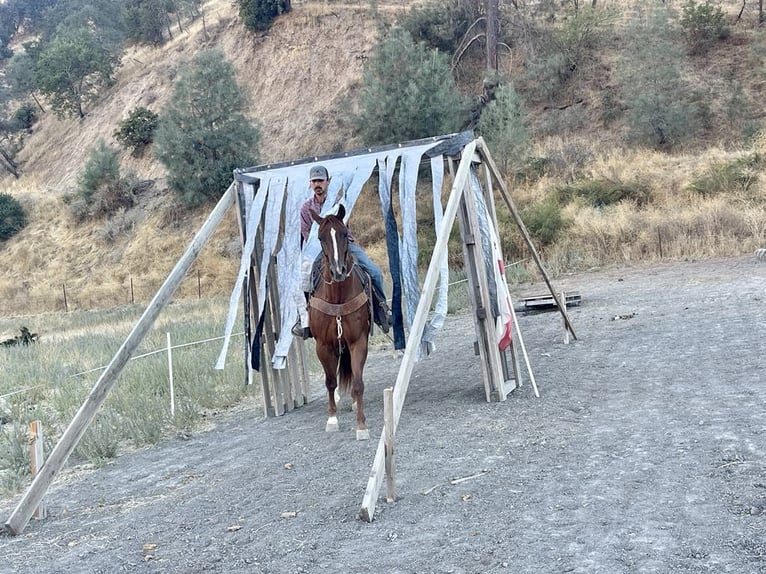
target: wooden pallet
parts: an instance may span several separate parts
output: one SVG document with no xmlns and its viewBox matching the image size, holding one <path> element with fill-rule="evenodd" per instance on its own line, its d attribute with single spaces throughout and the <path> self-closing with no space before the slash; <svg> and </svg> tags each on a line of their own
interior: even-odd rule
<svg viewBox="0 0 766 574">
<path fill-rule="evenodd" d="M 557 308 L 556 301 L 549 292 L 548 294 L 538 295 L 521 298 L 519 302 L 523 304 L 521 311 L 536 311 L 549 310 Z M 581 294 L 577 291 L 563 292 L 566 307 L 577 306 L 581 304 Z"/>
</svg>

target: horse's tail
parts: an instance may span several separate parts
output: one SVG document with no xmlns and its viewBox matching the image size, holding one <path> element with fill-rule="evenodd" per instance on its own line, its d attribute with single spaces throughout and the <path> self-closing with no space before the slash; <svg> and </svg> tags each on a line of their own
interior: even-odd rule
<svg viewBox="0 0 766 574">
<path fill-rule="evenodd" d="M 338 376 L 338 383 L 340 391 L 343 392 L 350 393 L 353 381 L 353 376 L 351 364 L 351 355 L 348 348 L 345 345 L 339 359 Z"/>
</svg>

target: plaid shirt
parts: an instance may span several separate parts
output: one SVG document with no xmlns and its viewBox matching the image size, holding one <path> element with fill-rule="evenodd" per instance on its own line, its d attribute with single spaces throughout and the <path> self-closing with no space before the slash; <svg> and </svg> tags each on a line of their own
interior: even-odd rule
<svg viewBox="0 0 766 574">
<path fill-rule="evenodd" d="M 303 244 L 307 241 L 311 228 L 314 221 L 310 214 L 312 210 L 320 215 L 324 202 L 320 204 L 312 194 L 311 198 L 304 202 L 301 208 L 301 235 Z M 356 241 L 353 235 L 349 230 L 349 241 Z"/>
</svg>

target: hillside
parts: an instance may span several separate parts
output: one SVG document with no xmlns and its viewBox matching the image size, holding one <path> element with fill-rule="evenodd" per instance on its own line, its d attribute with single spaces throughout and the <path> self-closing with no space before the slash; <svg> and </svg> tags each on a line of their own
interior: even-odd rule
<svg viewBox="0 0 766 574">
<path fill-rule="evenodd" d="M 49 112 L 35 126 L 19 157 L 24 175 L 18 180 L 3 178 L 1 187 L 20 201 L 29 214 L 30 223 L 19 235 L 0 247 L 0 300 L 12 301 L 40 300 L 39 307 L 52 308 L 46 301 L 62 298 L 62 283 L 69 289 L 70 304 L 79 297 L 97 304 L 114 296 L 110 289 L 127 297 L 131 282 L 147 298 L 165 278 L 208 213 L 210 205 L 190 214 L 179 207 L 165 187 L 162 166 L 148 157 L 137 160 L 124 153 L 121 158 L 123 169 L 133 170 L 140 178 L 157 180 L 153 193 L 141 200 L 141 208 L 125 215 L 121 221 L 75 226 L 62 203 L 62 195 L 73 188 L 92 145 L 101 136 L 114 146 L 111 136 L 119 120 L 138 105 L 159 111 L 171 93 L 174 74 L 202 48 L 221 47 L 237 71 L 238 81 L 250 95 L 250 116 L 262 127 L 261 158 L 263 163 L 346 149 L 355 142 L 347 123 L 327 111 L 347 108 L 357 90 L 364 60 L 375 38 L 376 22 L 368 17 L 368 6 L 319 3 L 295 3 L 293 12 L 277 20 L 268 34 L 257 36 L 246 32 L 238 20 L 235 4 L 227 0 L 211 0 L 205 4 L 205 28 L 200 19 L 161 48 L 138 47 L 126 52 L 117 74 L 117 84 L 83 120 L 57 118 Z M 233 213 L 196 263 L 205 295 L 228 293 L 238 265 L 238 229 Z M 337 50 L 338 33 L 354 30 L 343 37 L 343 50 Z M 380 8 L 384 14 L 398 6 Z"/>
<path fill-rule="evenodd" d="M 16 197 L 28 211 L 29 225 L 13 239 L 0 245 L 0 312 L 8 314 L 62 309 L 66 292 L 69 309 L 148 300 L 167 275 L 210 210 L 210 205 L 191 213 L 179 206 L 166 188 L 162 166 L 148 156 L 139 160 L 122 153 L 122 167 L 156 183 L 135 208 L 106 221 L 76 226 L 61 198 L 72 190 L 93 143 L 101 136 L 114 145 L 111 135 L 120 120 L 138 105 L 160 111 L 170 94 L 176 73 L 202 48 L 222 47 L 250 98 L 249 114 L 261 128 L 261 161 L 266 163 L 358 148 L 364 144 L 355 137 L 345 112 L 354 107 L 363 69 L 382 23 L 390 22 L 414 4 L 400 2 L 348 3 L 306 0 L 293 3 L 293 11 L 277 19 L 267 34 L 257 35 L 246 32 L 238 19 L 236 4 L 228 0 L 209 0 L 204 7 L 204 25 L 200 18 L 162 47 L 137 47 L 124 54 L 115 85 L 83 119 L 59 119 L 49 112 L 36 124 L 18 158 L 24 175 L 18 180 L 4 176 L 0 188 Z M 652 204 L 642 209 L 621 205 L 611 213 L 570 206 L 565 214 L 574 222 L 566 238 L 546 252 L 554 272 L 616 261 L 744 254 L 765 242 L 763 225 L 766 188 L 755 173 L 746 196 L 721 196 L 703 201 L 685 191 L 690 181 L 716 163 L 738 157 L 744 152 L 726 129 L 689 150 L 672 154 L 622 146 L 619 130 L 599 120 L 599 99 L 611 83 L 615 65 L 611 52 L 620 46 L 617 33 L 600 58 L 581 74 L 577 90 L 586 96 L 571 102 L 563 92 L 556 107 L 536 102 L 528 112 L 536 135 L 530 156 L 553 158 L 559 172 L 527 185 L 517 184 L 513 190 L 520 205 L 536 203 L 554 187 L 577 174 L 600 180 L 635 181 L 647 188 Z M 695 81 L 710 88 L 719 97 L 710 107 L 720 115 L 727 88 L 723 78 L 727 74 L 742 82 L 748 95 L 760 102 L 765 87 L 764 74 L 748 69 L 753 24 L 743 24 L 705 60 L 693 61 Z M 239 231 L 232 212 L 181 287 L 180 296 L 228 295 L 237 269 L 239 254 Z M 464 92 L 474 95 L 481 62 L 472 61 L 470 53 L 456 72 Z M 504 72 L 514 75 L 523 71 L 523 59 L 516 53 L 503 60 Z M 704 237 L 688 242 L 689 230 L 704 229 Z M 724 2 L 730 17 L 735 17 L 740 3 Z M 508 224 L 503 241 L 513 242 L 513 226 Z M 620 6 L 608 0 L 599 6 Z"/>
</svg>

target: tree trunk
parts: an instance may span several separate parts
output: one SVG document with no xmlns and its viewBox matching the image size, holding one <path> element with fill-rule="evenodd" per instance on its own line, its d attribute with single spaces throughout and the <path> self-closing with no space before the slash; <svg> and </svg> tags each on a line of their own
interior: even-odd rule
<svg viewBox="0 0 766 574">
<path fill-rule="evenodd" d="M 2 163 L 4 169 L 13 175 L 17 180 L 20 176 L 20 173 L 18 169 L 18 165 L 4 148 L 0 146 L 0 155 L 4 160 Z"/>
<path fill-rule="evenodd" d="M 486 69 L 489 75 L 496 76 L 498 71 L 497 49 L 499 29 L 499 0 L 487 0 L 486 35 Z"/>
<path fill-rule="evenodd" d="M 39 101 L 34 92 L 31 92 L 31 95 L 33 99 L 42 113 L 45 113 L 45 110 Z"/>
<path fill-rule="evenodd" d="M 764 4 L 763 0 L 759 0 L 759 24 L 763 24 L 765 20 L 763 3 Z"/>
</svg>

